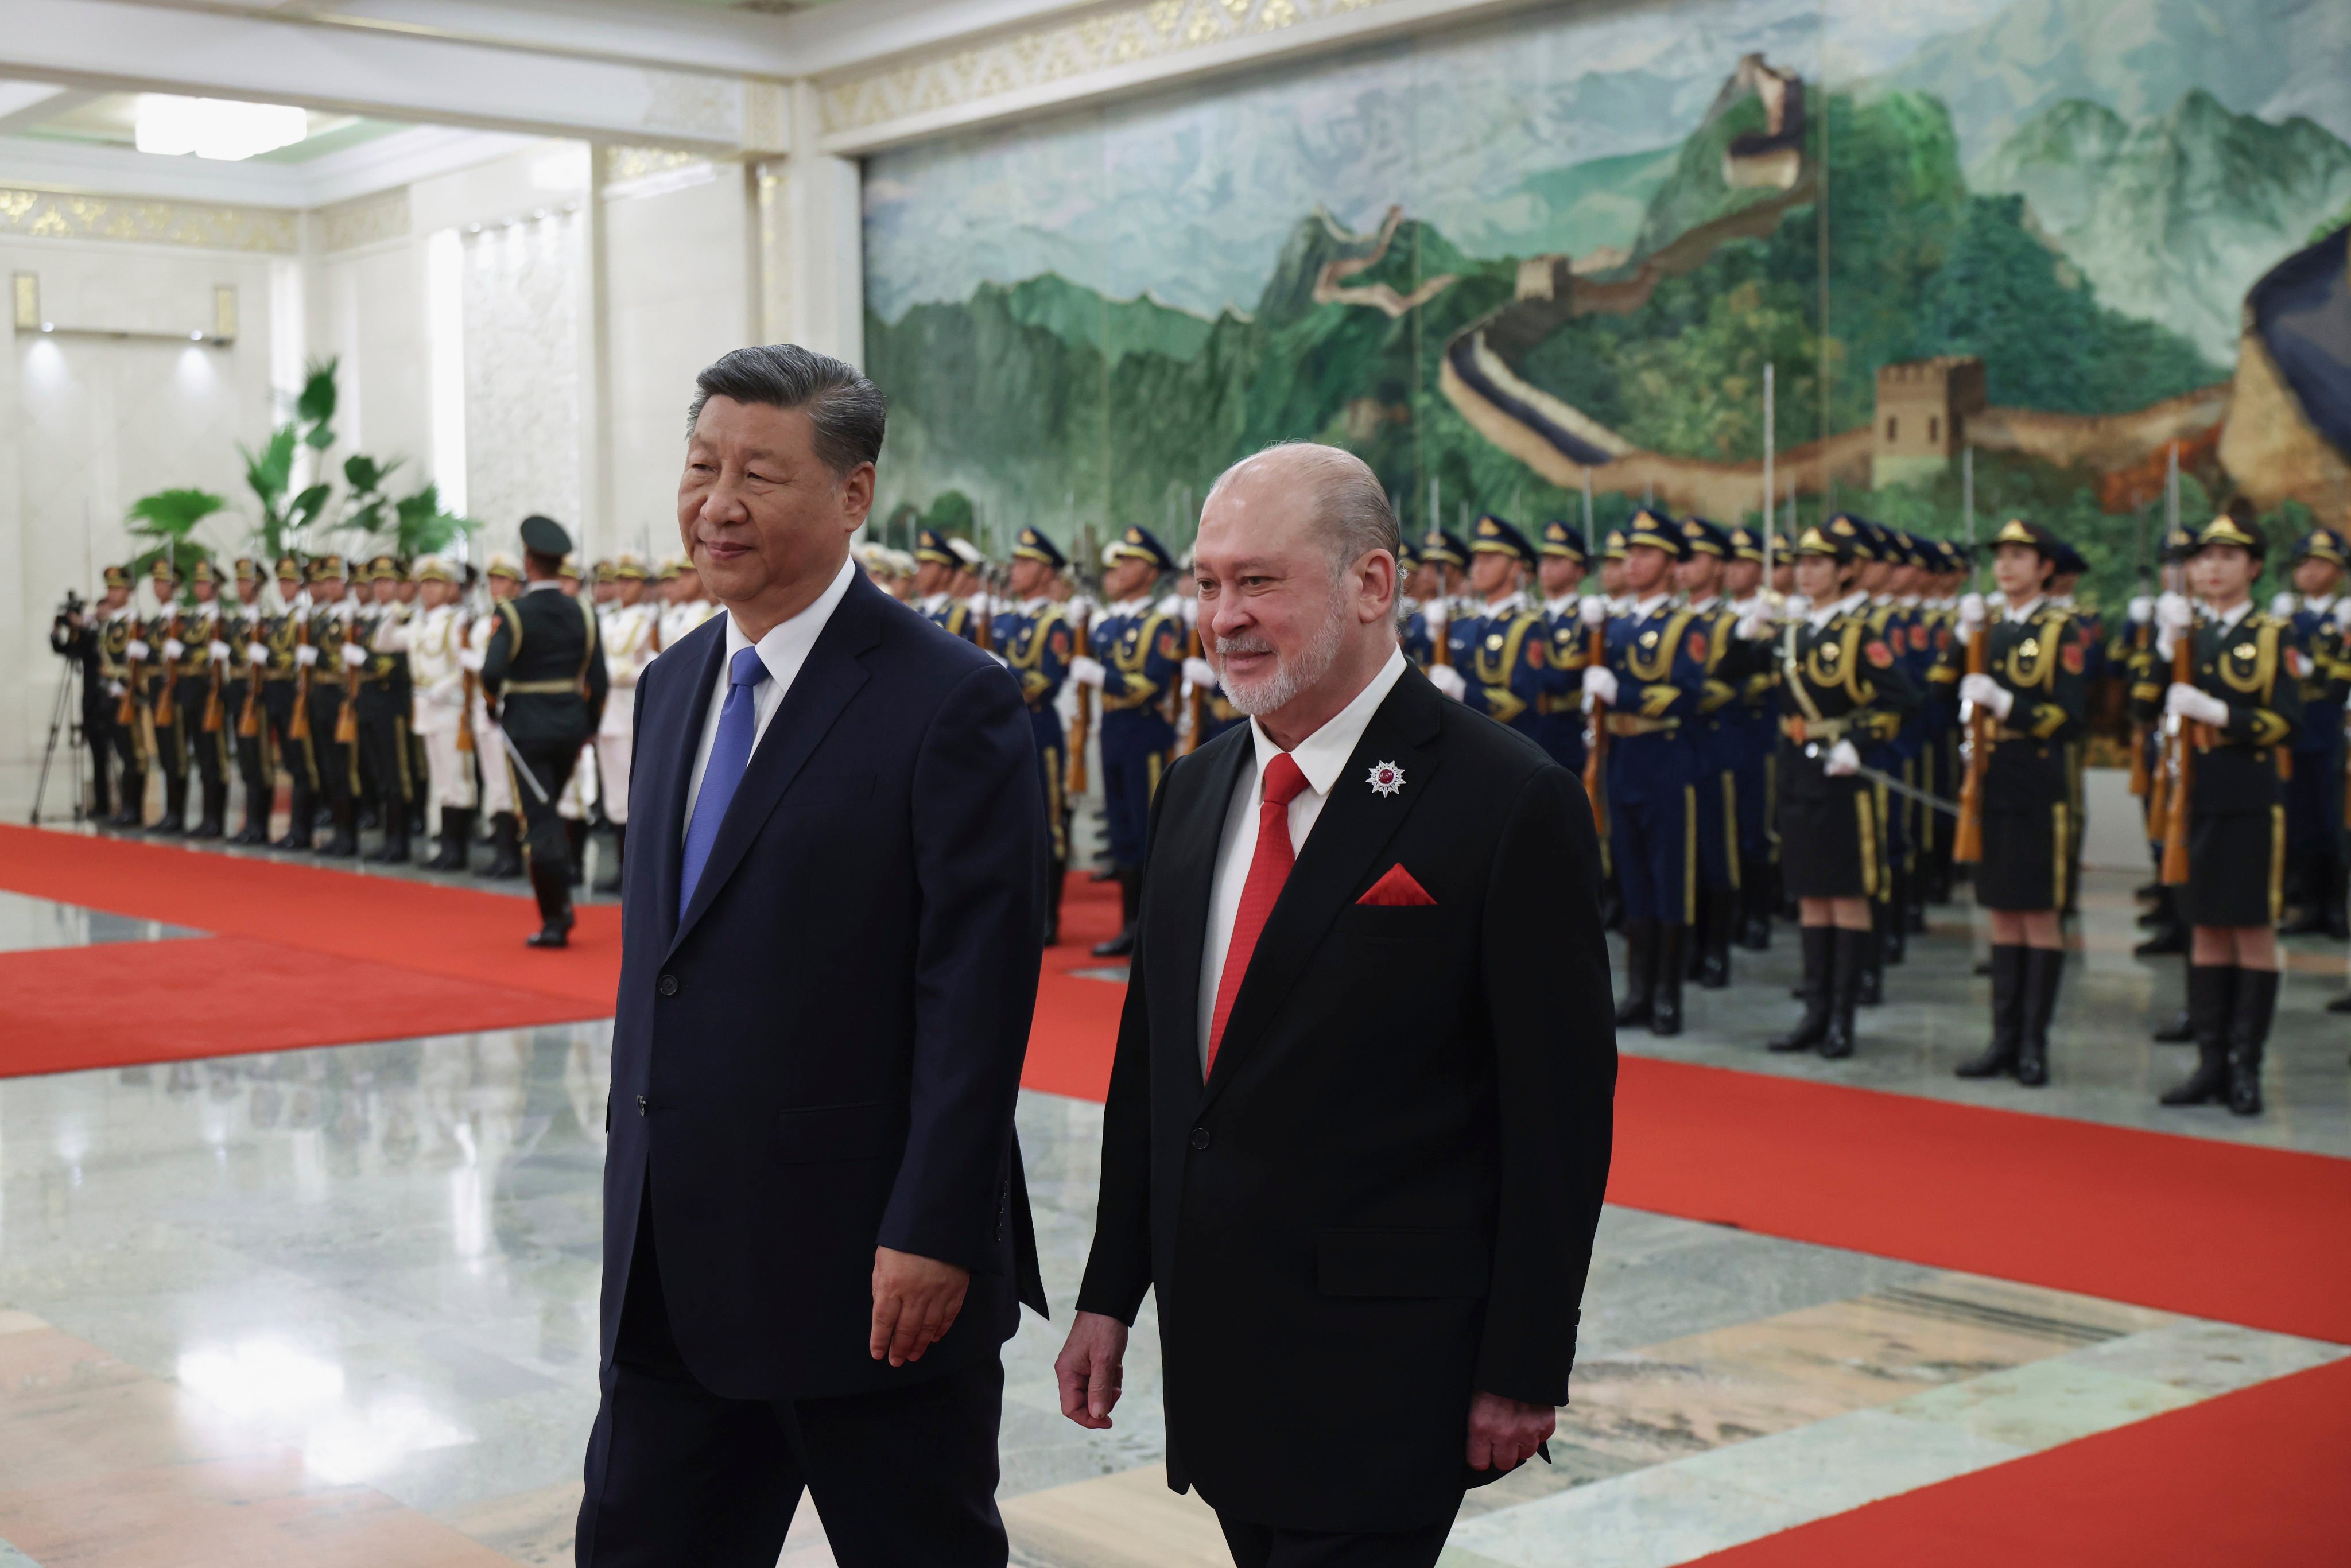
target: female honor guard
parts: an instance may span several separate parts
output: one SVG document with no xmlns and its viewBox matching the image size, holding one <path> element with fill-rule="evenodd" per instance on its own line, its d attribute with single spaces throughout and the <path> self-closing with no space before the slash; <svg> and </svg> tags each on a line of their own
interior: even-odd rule
<svg viewBox="0 0 2351 1568">
<path fill-rule="evenodd" d="M 2184 847 L 2188 864 L 2183 897 L 2190 935 L 2188 1001 L 2199 1064 L 2189 1080 L 2162 1096 L 2164 1105 L 2199 1104 L 2224 1099 L 2232 1112 L 2247 1116 L 2262 1111 L 2260 1071 L 2280 982 L 2275 925 L 2281 911 L 2285 844 L 2281 766 L 2304 720 L 2298 681 L 2308 664 L 2288 625 L 2254 609 L 2250 592 L 2262 570 L 2266 545 L 2260 532 L 2222 515 L 2199 531 L 2189 579 L 2205 613 L 2193 619 L 2187 602 L 2168 594 L 2157 606 L 2158 661 L 2175 671 L 2162 704 L 2171 775 L 2166 881 L 2175 881 L 2176 847 Z"/>
<path fill-rule="evenodd" d="M 1956 1070 L 1962 1079 L 2011 1074 L 2029 1088 L 2047 1082 L 2048 1033 L 2064 960 L 2061 919 L 2079 833 L 2068 765 L 2069 747 L 2085 728 L 2087 699 L 2085 658 L 2071 616 L 2046 592 L 2058 546 L 2045 528 L 2013 518 L 1992 539 L 1994 579 L 2006 605 L 1991 625 L 1983 596 L 1969 593 L 1959 604 L 1959 638 L 1940 653 L 1928 678 L 1935 689 L 1951 691 L 1975 715 L 1970 778 L 1962 795 L 1961 837 L 1981 836 L 1975 879 L 1978 902 L 1991 913 L 1993 1031 L 1988 1049 Z"/>
<path fill-rule="evenodd" d="M 1855 584 L 1857 523 L 1843 515 L 1802 533 L 1795 547 L 1794 580 L 1803 614 L 1781 634 L 1782 743 L 1777 761 L 1782 872 L 1786 890 L 1799 904 L 1803 962 L 1803 1015 L 1793 1031 L 1769 1041 L 1769 1050 L 1783 1052 L 1814 1049 L 1826 1058 L 1850 1057 L 1855 1047 L 1854 1019 L 1862 977 L 1874 946 L 1873 905 L 1886 873 L 1874 787 L 1860 776 L 1859 743 L 1917 706 L 1919 695 L 1886 643 L 1870 633 L 1869 596 Z"/>
<path fill-rule="evenodd" d="M 1548 649 L 1545 661 L 1552 682 L 1539 700 L 1535 737 L 1553 760 L 1581 777 L 1586 759 L 1581 673 L 1588 662 L 1589 637 L 1582 620 L 1580 590 L 1588 564 L 1588 546 L 1580 529 L 1554 518 L 1544 525 L 1538 571 Z"/>
</svg>

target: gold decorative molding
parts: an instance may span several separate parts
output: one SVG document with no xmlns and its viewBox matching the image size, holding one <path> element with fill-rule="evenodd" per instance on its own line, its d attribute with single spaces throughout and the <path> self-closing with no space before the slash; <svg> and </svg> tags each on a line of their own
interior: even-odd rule
<svg viewBox="0 0 2351 1568">
<path fill-rule="evenodd" d="M 821 120 L 828 136 L 860 131 L 902 120 L 985 104 L 986 100 L 1075 82 L 1081 78 L 1399 3 L 1395 0 L 1147 0 L 1062 24 L 1013 34 L 976 47 L 962 48 L 827 84 L 821 94 Z"/>
<path fill-rule="evenodd" d="M 411 215 L 408 188 L 404 185 L 392 190 L 360 197 L 316 210 L 321 251 L 332 254 L 407 236 L 411 232 Z"/>
<path fill-rule="evenodd" d="M 605 149 L 602 178 L 606 186 L 619 185 L 708 162 L 707 156 L 703 153 L 657 147 L 618 145 Z"/>
<path fill-rule="evenodd" d="M 746 152 L 754 154 L 776 154 L 789 150 L 789 91 L 783 84 L 750 79 L 744 84 L 742 145 Z"/>
<path fill-rule="evenodd" d="M 646 68 L 641 72 L 650 96 L 642 120 L 648 130 L 741 145 L 746 129 L 746 83 L 740 78 L 722 78 L 674 70 Z"/>
<path fill-rule="evenodd" d="M 300 214 L 293 211 L 95 195 L 19 187 L 0 187 L 0 233 L 24 237 L 168 245 L 207 249 L 297 255 L 300 249 Z"/>
</svg>

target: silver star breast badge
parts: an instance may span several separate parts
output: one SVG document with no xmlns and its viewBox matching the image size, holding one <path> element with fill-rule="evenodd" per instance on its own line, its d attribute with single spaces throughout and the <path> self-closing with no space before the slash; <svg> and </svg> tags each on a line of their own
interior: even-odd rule
<svg viewBox="0 0 2351 1568">
<path fill-rule="evenodd" d="M 1395 796 L 1399 792 L 1405 781 L 1403 770 L 1394 763 L 1385 761 L 1374 764 L 1368 772 L 1368 781 L 1375 793 L 1384 796 Z"/>
</svg>

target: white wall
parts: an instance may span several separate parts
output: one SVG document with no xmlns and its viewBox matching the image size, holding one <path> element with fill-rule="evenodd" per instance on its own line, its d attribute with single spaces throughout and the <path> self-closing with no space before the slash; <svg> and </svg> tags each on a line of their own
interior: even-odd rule
<svg viewBox="0 0 2351 1568">
<path fill-rule="evenodd" d="M 412 235 L 314 259 L 305 290 L 308 319 L 307 355 L 338 360 L 340 397 L 336 461 L 354 451 L 402 465 L 392 483 L 398 494 L 412 490 L 432 478 L 432 430 L 423 246 Z"/>
</svg>

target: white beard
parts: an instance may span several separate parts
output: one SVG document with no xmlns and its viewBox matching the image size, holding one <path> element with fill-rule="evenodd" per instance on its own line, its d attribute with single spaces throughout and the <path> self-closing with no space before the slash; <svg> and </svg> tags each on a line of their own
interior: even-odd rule
<svg viewBox="0 0 2351 1568">
<path fill-rule="evenodd" d="M 1252 716 L 1278 711 L 1325 677 L 1334 663 L 1345 633 L 1349 607 L 1344 599 L 1334 593 L 1325 622 L 1294 661 L 1278 658 L 1273 672 L 1250 683 L 1240 683 L 1220 668 L 1220 681 L 1226 699 L 1238 711 Z M 1235 639 L 1217 638 L 1217 651 L 1220 659 L 1229 653 L 1272 651 L 1261 638 L 1251 636 Z"/>
</svg>

